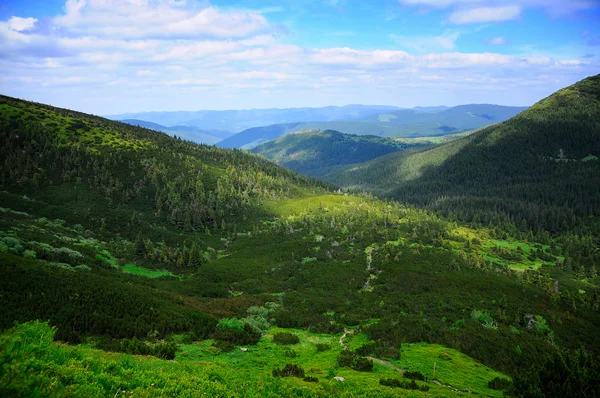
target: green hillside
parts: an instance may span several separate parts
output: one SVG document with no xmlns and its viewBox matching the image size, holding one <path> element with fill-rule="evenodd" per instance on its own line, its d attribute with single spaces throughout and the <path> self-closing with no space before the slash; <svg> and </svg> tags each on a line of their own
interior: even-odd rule
<svg viewBox="0 0 600 398">
<path fill-rule="evenodd" d="M 427 150 L 391 154 L 364 164 L 338 169 L 326 176 L 328 180 L 347 187 L 370 190 L 386 196 L 438 210 L 443 214 L 486 225 L 501 220 L 511 222 L 521 229 L 545 230 L 557 232 L 576 227 L 583 217 L 597 217 L 600 213 L 600 196 L 597 188 L 600 182 L 600 76 L 594 76 L 562 90 L 536 104 L 511 120 L 486 128 L 467 138 Z"/>
<path fill-rule="evenodd" d="M 320 169 L 339 165 L 364 162 L 389 153 L 399 151 L 414 146 L 422 146 L 426 144 L 402 142 L 373 136 L 361 136 L 347 135 L 331 130 L 324 131 L 305 131 L 294 134 L 288 134 L 278 139 L 264 143 L 252 149 L 251 152 L 260 154 L 271 160 L 296 172 L 310 176 L 320 173 Z"/>
<path fill-rule="evenodd" d="M 195 144 L 150 130 L 49 106 L 0 97 L 0 204 L 0 396 L 116 396 L 195 396 L 202 393 L 214 396 L 452 396 L 470 392 L 499 397 L 506 391 L 561 394 L 581 388 L 597 392 L 597 370 L 600 282 L 595 265 L 598 259 L 596 241 L 587 236 L 569 237 L 534 236 L 500 227 L 475 229 L 393 201 L 384 202 L 369 195 L 335 194 L 335 187 L 305 178 L 253 154 Z"/>
</svg>

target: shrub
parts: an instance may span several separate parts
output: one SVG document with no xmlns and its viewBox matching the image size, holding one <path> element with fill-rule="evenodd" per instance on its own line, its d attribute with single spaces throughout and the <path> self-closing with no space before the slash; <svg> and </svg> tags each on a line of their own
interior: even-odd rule
<svg viewBox="0 0 600 398">
<path fill-rule="evenodd" d="M 23 257 L 28 258 L 34 259 L 38 256 L 36 256 L 36 252 L 31 250 L 25 250 L 23 253 Z"/>
<path fill-rule="evenodd" d="M 272 372 L 273 377 L 293 377 L 304 378 L 305 374 L 304 369 L 297 365 L 293 364 L 287 364 L 281 369 L 274 368 Z"/>
<path fill-rule="evenodd" d="M 114 340 L 105 337 L 103 338 L 99 338 L 96 345 L 97 348 L 107 351 L 113 351 L 126 353 L 136 355 L 149 355 L 164 359 L 174 359 L 177 349 L 177 344 L 173 342 L 161 342 L 153 344 L 134 338 L 130 339 Z"/>
<path fill-rule="evenodd" d="M 343 367 L 351 368 L 358 371 L 371 371 L 373 368 L 373 361 L 369 359 L 361 357 L 357 355 L 353 352 L 349 350 L 345 350 L 340 353 L 337 359 L 338 364 Z"/>
<path fill-rule="evenodd" d="M 366 344 L 357 349 L 357 353 L 364 356 L 371 355 L 376 357 L 380 357 L 398 359 L 400 356 L 400 352 L 399 347 L 396 347 L 387 342 L 381 341 L 382 340 Z"/>
<path fill-rule="evenodd" d="M 225 341 L 221 340 L 217 340 L 211 345 L 214 347 L 218 349 L 219 351 L 224 352 L 232 352 L 235 348 L 235 347 L 232 343 Z"/>
<path fill-rule="evenodd" d="M 221 322 L 221 320 L 217 326 L 215 331 L 212 337 L 216 340 L 221 340 L 237 345 L 253 345 L 257 343 L 260 338 L 261 334 L 260 332 L 254 329 L 248 324 L 243 324 L 243 328 L 239 330 L 237 323 L 233 322 Z"/>
<path fill-rule="evenodd" d="M 318 383 L 318 378 L 309 376 L 305 376 L 303 380 L 306 382 Z"/>
<path fill-rule="evenodd" d="M 327 344 L 321 343 L 317 343 L 316 346 L 318 352 L 323 352 L 331 349 L 331 346 Z"/>
<path fill-rule="evenodd" d="M 295 358 L 297 355 L 296 351 L 291 349 L 287 349 L 284 353 L 285 356 L 289 358 Z"/>
<path fill-rule="evenodd" d="M 21 244 L 21 242 L 19 239 L 11 237 L 4 237 L 2 240 L 7 247 L 9 251 L 14 253 L 20 255 L 24 252 L 24 248 Z"/>
<path fill-rule="evenodd" d="M 361 357 L 356 360 L 354 364 L 353 369 L 359 371 L 372 371 L 373 367 L 373 361 L 369 359 Z"/>
<path fill-rule="evenodd" d="M 495 377 L 495 378 L 491 380 L 488 382 L 488 386 L 490 389 L 499 390 L 503 390 L 509 387 L 511 384 L 510 380 L 503 378 L 499 377 Z"/>
<path fill-rule="evenodd" d="M 295 334 L 287 332 L 283 332 L 279 333 L 275 333 L 273 337 L 273 341 L 278 344 L 291 345 L 299 343 L 299 338 Z"/>
<path fill-rule="evenodd" d="M 414 380 L 427 381 L 427 378 L 421 373 L 417 371 L 407 371 L 402 375 L 406 378 Z"/>
<path fill-rule="evenodd" d="M 409 382 L 397 379 L 391 378 L 386 379 L 382 378 L 379 383 L 382 385 L 386 386 L 406 389 L 411 390 L 417 390 L 425 392 L 429 391 L 429 386 L 424 384 L 419 386 L 413 379 Z"/>
<path fill-rule="evenodd" d="M 497 327 L 493 319 L 487 312 L 475 309 L 471 311 L 471 319 L 475 320 L 480 322 L 484 327 L 492 329 L 497 329 Z"/>
<path fill-rule="evenodd" d="M 338 364 L 343 367 L 346 367 L 351 368 L 353 364 L 354 360 L 356 356 L 352 351 L 348 350 L 343 350 L 339 355 L 337 359 Z"/>
</svg>

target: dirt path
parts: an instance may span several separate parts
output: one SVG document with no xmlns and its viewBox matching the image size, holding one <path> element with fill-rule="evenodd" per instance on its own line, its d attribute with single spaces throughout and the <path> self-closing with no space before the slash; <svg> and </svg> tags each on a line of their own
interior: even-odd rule
<svg viewBox="0 0 600 398">
<path fill-rule="evenodd" d="M 373 357 L 367 356 L 363 358 L 365 358 L 389 367 L 401 373 L 402 374 L 404 374 L 405 370 L 401 369 L 387 361 Z"/>
<path fill-rule="evenodd" d="M 345 350 L 347 350 L 347 348 L 343 341 L 344 339 L 351 331 L 347 329 L 344 329 L 344 334 L 340 337 L 339 342 L 340 346 Z"/>
</svg>

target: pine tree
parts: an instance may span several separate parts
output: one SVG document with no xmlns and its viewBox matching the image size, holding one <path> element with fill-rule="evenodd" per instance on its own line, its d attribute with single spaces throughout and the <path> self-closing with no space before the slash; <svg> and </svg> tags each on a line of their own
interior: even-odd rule
<svg viewBox="0 0 600 398">
<path fill-rule="evenodd" d="M 145 243 L 141 234 L 141 232 L 139 232 L 136 238 L 135 243 L 135 251 L 136 255 L 144 257 L 147 253 L 147 249 Z"/>
<path fill-rule="evenodd" d="M 202 258 L 201 253 L 198 247 L 195 242 L 194 242 L 190 251 L 189 263 L 189 267 L 194 268 L 196 268 L 202 265 Z"/>
</svg>

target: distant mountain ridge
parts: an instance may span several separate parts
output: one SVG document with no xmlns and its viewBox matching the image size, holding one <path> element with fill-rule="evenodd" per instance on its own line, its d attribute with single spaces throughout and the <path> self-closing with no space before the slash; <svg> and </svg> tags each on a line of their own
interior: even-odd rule
<svg viewBox="0 0 600 398">
<path fill-rule="evenodd" d="M 345 134 L 364 135 L 371 135 L 383 137 L 413 137 L 438 136 L 471 130 L 506 120 L 522 112 L 527 107 L 513 107 L 484 104 L 470 104 L 428 112 L 403 109 L 385 113 L 380 113 L 363 117 L 352 121 L 304 122 L 289 123 L 250 128 L 221 141 L 217 145 L 224 148 L 235 148 L 250 149 L 264 142 L 278 138 L 287 133 L 304 130 L 334 130 Z"/>
<path fill-rule="evenodd" d="M 235 110 L 213 111 L 215 110 L 165 112 L 152 112 L 130 113 L 107 116 L 107 118 L 114 120 L 137 119 L 159 124 L 165 126 L 174 126 L 178 125 L 193 126 L 206 130 L 221 130 L 239 132 L 252 127 L 286 123 L 316 121 L 352 120 L 375 114 L 400 110 L 401 108 L 393 106 L 377 105 L 348 105 L 344 106 L 330 106 L 318 108 L 293 108 L 281 109 L 277 108 L 265 109 Z"/>
<path fill-rule="evenodd" d="M 211 145 L 213 145 L 234 134 L 232 132 L 219 130 L 205 130 L 192 126 L 173 126 L 169 127 L 156 123 L 135 119 L 125 119 L 120 121 L 131 125 L 143 127 L 157 131 L 164 132 L 170 135 L 179 137 L 193 142 Z"/>
</svg>

